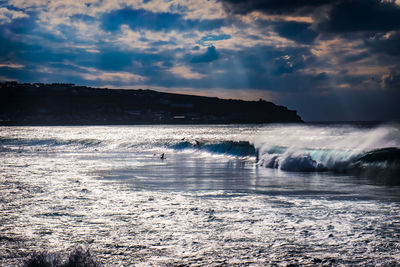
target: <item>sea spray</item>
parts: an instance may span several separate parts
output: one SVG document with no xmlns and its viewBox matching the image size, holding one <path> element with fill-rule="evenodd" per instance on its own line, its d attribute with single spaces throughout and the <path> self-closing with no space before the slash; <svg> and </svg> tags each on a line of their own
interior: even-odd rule
<svg viewBox="0 0 400 267">
<path fill-rule="evenodd" d="M 261 135 L 254 137 L 251 142 L 254 146 L 259 158 L 258 165 L 270 168 L 276 168 L 291 171 L 330 171 L 343 172 L 356 167 L 368 167 L 367 164 L 360 164 L 365 153 L 374 153 L 375 150 L 386 148 L 400 149 L 400 133 L 398 125 L 385 125 L 372 129 L 367 129 L 351 127 L 341 127 L 337 128 L 325 127 L 298 127 L 277 129 L 274 131 L 265 131 Z M 392 152 L 391 162 L 399 160 L 396 156 L 397 154 Z M 388 165 L 380 164 L 382 167 Z M 397 166 L 397 163 L 390 166 Z M 382 161 L 388 160 L 376 159 Z"/>
</svg>

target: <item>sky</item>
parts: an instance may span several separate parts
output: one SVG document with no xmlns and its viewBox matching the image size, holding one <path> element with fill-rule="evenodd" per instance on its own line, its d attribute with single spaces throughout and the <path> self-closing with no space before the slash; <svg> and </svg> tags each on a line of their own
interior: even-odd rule
<svg viewBox="0 0 400 267">
<path fill-rule="evenodd" d="M 95 87 L 143 89 L 250 100 L 265 99 L 295 110 L 305 121 L 384 120 L 400 120 L 400 0 L 217 0 L 142 0 L 138 1 L 128 0 L 0 0 L 0 81 L 56 83 L 70 83 Z"/>
</svg>

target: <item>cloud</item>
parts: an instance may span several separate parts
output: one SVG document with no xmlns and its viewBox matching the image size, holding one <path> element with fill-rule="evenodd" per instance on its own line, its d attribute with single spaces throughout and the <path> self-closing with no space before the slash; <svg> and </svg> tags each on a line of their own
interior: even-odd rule
<svg viewBox="0 0 400 267">
<path fill-rule="evenodd" d="M 194 29 L 203 30 L 210 30 L 222 27 L 224 24 L 224 20 L 216 19 L 211 20 L 207 19 L 200 20 L 186 19 L 181 15 L 179 14 L 167 12 L 162 12 L 158 13 L 142 9 L 136 9 L 124 8 L 126 9 L 116 10 L 104 14 L 101 18 L 103 29 L 109 31 L 115 31 L 119 29 L 120 25 L 128 25 L 132 30 L 143 29 L 155 31 L 169 31 L 173 30 L 186 31 L 190 31 Z"/>
<path fill-rule="evenodd" d="M 48 6 L 48 0 L 28 0 L 30 1 L 22 0 L 10 0 L 9 3 L 11 5 L 21 9 L 30 9 L 34 7 L 45 7 L 47 4 Z"/>
<path fill-rule="evenodd" d="M 145 77 L 135 74 L 127 72 L 103 72 L 93 68 L 81 68 L 90 72 L 88 73 L 82 73 L 81 75 L 84 79 L 88 80 L 97 81 L 102 81 L 111 82 L 116 81 L 126 83 L 132 83 L 143 82 L 147 79 Z"/>
<path fill-rule="evenodd" d="M 216 41 L 227 40 L 231 39 L 231 35 L 227 34 L 213 35 L 215 34 L 208 34 L 210 35 L 203 36 L 197 43 L 201 45 L 209 45 L 213 42 Z"/>
<path fill-rule="evenodd" d="M 215 47 L 213 46 L 209 46 L 211 47 L 208 47 L 206 52 L 203 54 L 193 56 L 191 60 L 192 63 L 206 63 L 211 62 L 218 59 L 219 56 Z"/>
<path fill-rule="evenodd" d="M 141 9 L 142 10 L 135 10 L 127 8 L 120 10 L 115 10 L 109 13 L 104 14 L 101 19 L 102 23 L 102 28 L 109 31 L 114 31 L 119 29 L 120 25 L 124 24 L 129 26 L 132 30 L 141 29 L 149 29 L 157 31 L 166 30 L 171 30 L 172 27 L 179 28 L 185 28 L 184 21 L 181 16 L 177 14 L 167 13 L 154 13 L 150 11 Z"/>
<path fill-rule="evenodd" d="M 20 64 L 12 63 L 6 63 L 4 64 L 0 64 L 0 68 L 12 68 L 17 69 L 24 68 L 24 65 Z"/>
<path fill-rule="evenodd" d="M 260 20 L 265 21 L 275 22 L 286 21 L 302 22 L 307 23 L 311 23 L 313 22 L 313 18 L 309 15 L 298 15 L 292 14 L 294 15 L 278 14 L 266 14 L 259 11 L 254 11 L 250 13 L 245 15 L 239 15 L 238 18 L 242 21 L 246 23 L 253 23 Z"/>
<path fill-rule="evenodd" d="M 29 17 L 29 15 L 21 11 L 12 10 L 5 7 L 1 7 L 0 10 L 0 24 L 9 23 L 11 23 L 13 20 L 23 18 Z"/>
<path fill-rule="evenodd" d="M 254 17 L 258 19 L 274 21 L 283 21 L 314 22 L 312 29 L 322 32 L 330 32 L 339 33 L 363 31 L 388 31 L 400 29 L 400 6 L 396 1 L 374 0 L 301 0 L 297 1 L 285 0 L 223 0 L 225 8 L 234 14 L 238 14 L 245 15 L 243 19 Z M 303 21 L 304 16 L 311 16 L 313 21 Z"/>
<path fill-rule="evenodd" d="M 297 1 L 289 0 L 223 0 L 225 6 L 230 12 L 235 13 L 243 14 L 248 13 L 254 11 L 259 11 L 271 14 L 275 14 L 300 13 L 305 13 L 309 12 L 309 9 L 321 6 L 321 5 L 329 3 L 333 1 L 325 0 L 295 0 Z"/>
<path fill-rule="evenodd" d="M 396 31 L 394 32 L 390 32 L 383 34 L 378 34 L 376 35 L 372 38 L 366 40 L 366 45 L 374 52 L 382 53 L 393 56 L 400 56 L 400 31 Z"/>
<path fill-rule="evenodd" d="M 131 67 L 133 62 L 132 55 L 128 53 L 124 53 L 117 51 L 107 50 L 102 52 L 95 56 L 96 57 L 95 59 L 91 58 L 89 60 L 87 63 L 94 65 L 93 64 L 98 68 L 105 70 L 119 71 Z"/>
<path fill-rule="evenodd" d="M 301 22 L 287 21 L 289 22 L 281 22 L 276 24 L 275 29 L 279 34 L 281 36 L 290 39 L 299 43 L 303 43 L 308 44 L 313 42 L 318 35 L 318 33 L 314 31 L 310 28 L 312 24 Z"/>
<path fill-rule="evenodd" d="M 348 1 L 341 1 L 333 5 L 330 11 L 325 18 L 318 24 L 318 28 L 323 31 L 339 33 L 362 31 L 388 31 L 400 29 L 400 7 L 394 1 L 366 0 L 350 0 Z"/>
<path fill-rule="evenodd" d="M 194 31 L 189 34 L 185 32 L 181 32 L 173 30 L 167 32 L 161 31 L 161 32 L 150 30 L 133 30 L 127 25 L 122 25 L 120 28 L 120 32 L 114 33 L 114 40 L 111 40 L 111 43 L 114 43 L 115 47 L 119 47 L 126 50 L 139 50 L 146 51 L 146 53 L 158 53 L 163 50 L 186 49 L 191 49 L 200 36 L 200 32 Z"/>
<path fill-rule="evenodd" d="M 323 81 L 328 79 L 329 77 L 326 72 L 322 72 L 320 73 L 313 78 L 314 80 L 319 81 Z"/>
<path fill-rule="evenodd" d="M 173 74 L 186 79 L 200 79 L 205 77 L 206 76 L 200 73 L 194 72 L 188 67 L 184 66 L 176 66 L 169 69 L 169 71 Z"/>
<path fill-rule="evenodd" d="M 390 74 L 384 75 L 382 77 L 382 87 L 385 89 L 397 91 L 397 92 L 400 96 L 400 71 L 396 70 L 394 70 L 389 73 Z"/>
<path fill-rule="evenodd" d="M 342 60 L 346 63 L 356 62 L 370 57 L 371 55 L 371 54 L 365 51 L 360 52 L 356 51 L 353 51 L 355 52 L 347 55 L 344 55 Z"/>
</svg>

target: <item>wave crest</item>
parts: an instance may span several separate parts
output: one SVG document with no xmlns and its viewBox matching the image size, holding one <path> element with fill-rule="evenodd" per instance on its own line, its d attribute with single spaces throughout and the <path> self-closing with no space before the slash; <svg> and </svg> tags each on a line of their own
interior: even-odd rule
<svg viewBox="0 0 400 267">
<path fill-rule="evenodd" d="M 219 154 L 226 154 L 241 157 L 245 157 L 256 156 L 256 151 L 253 145 L 246 141 L 233 141 L 211 142 L 203 142 L 195 140 L 190 142 L 188 141 L 184 141 L 171 145 L 170 148 L 177 150 L 193 149 L 197 150 L 201 150 L 212 153 Z"/>
<path fill-rule="evenodd" d="M 400 149 L 391 147 L 373 150 L 367 152 L 355 153 L 351 153 L 347 151 L 299 149 L 289 149 L 283 153 L 280 154 L 267 152 L 261 155 L 257 165 L 261 166 L 279 169 L 287 171 L 312 172 L 331 171 L 341 173 L 357 173 L 366 171 L 369 172 L 372 170 L 377 171 L 382 171 L 396 173 L 400 172 Z"/>
</svg>

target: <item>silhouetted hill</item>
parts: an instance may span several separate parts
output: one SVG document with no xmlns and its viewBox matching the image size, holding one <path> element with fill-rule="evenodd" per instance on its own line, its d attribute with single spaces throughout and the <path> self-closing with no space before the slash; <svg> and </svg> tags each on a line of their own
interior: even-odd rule
<svg viewBox="0 0 400 267">
<path fill-rule="evenodd" d="M 70 84 L 19 84 L 15 82 L 0 83 L 0 125 L 106 125 L 111 124 L 115 125 L 126 124 L 215 124 L 238 123 L 264 123 L 287 122 L 303 122 L 296 112 L 263 100 L 257 101 L 229 100 L 210 97 L 166 93 L 149 90 L 124 90 L 92 88 Z"/>
</svg>

